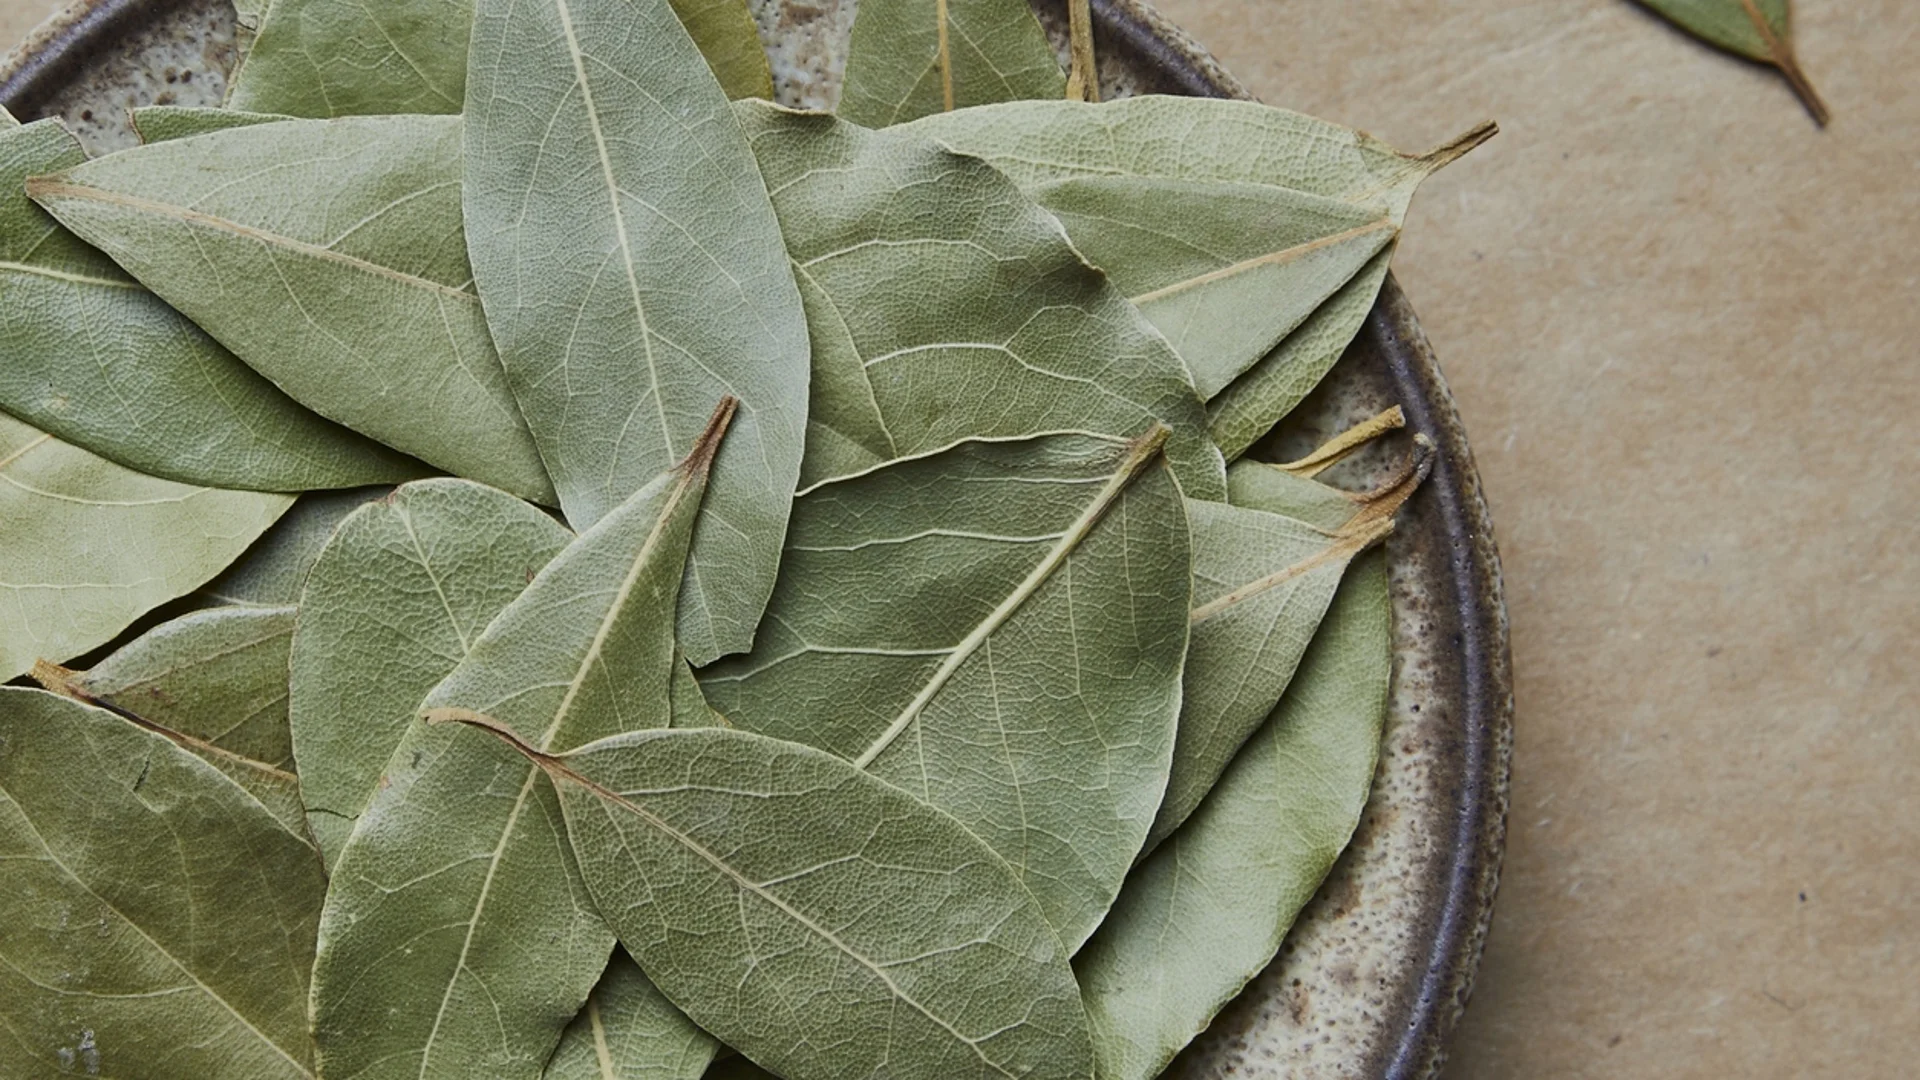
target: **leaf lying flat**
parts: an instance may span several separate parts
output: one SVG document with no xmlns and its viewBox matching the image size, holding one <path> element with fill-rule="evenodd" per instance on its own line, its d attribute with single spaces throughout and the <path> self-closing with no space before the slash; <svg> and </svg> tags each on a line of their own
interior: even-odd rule
<svg viewBox="0 0 1920 1080">
<path fill-rule="evenodd" d="M 461 124 L 455 117 L 386 116 L 255 125 L 135 148 L 29 183 L 29 195 L 295 398 L 324 415 L 457 475 L 477 479 L 537 502 L 553 503 L 554 492 L 494 354 L 464 251 L 460 202 Z"/>
<path fill-rule="evenodd" d="M 723 95 L 665 0 L 480 0 L 473 45 L 465 190 L 469 245 L 488 320 L 523 411 L 547 459 L 569 523 L 582 530 L 673 463 L 700 432 L 711 404 L 725 394 L 740 399 L 739 414 L 716 469 L 678 612 L 680 642 L 696 665 L 748 648 L 775 575 L 789 500 L 799 473 L 807 409 L 808 355 L 805 319 L 765 189 Z"/>
<path fill-rule="evenodd" d="M 312 492 L 304 495 L 230 567 L 196 593 L 196 597 L 208 605 L 236 605 L 270 607 L 294 606 L 299 601 L 309 571 L 337 527 L 351 513 L 366 503 L 390 496 L 392 487 L 367 487 L 334 492 Z"/>
<path fill-rule="evenodd" d="M 1384 554 L 1375 551 L 1357 558 L 1278 709 L 1242 750 L 1197 813 L 1130 877 L 1110 916 L 1074 963 L 1092 1018 L 1101 1080 L 1150 1080 L 1277 954 L 1287 929 L 1351 839 L 1367 797 L 1379 747 L 1391 673 L 1390 608 Z"/>
<path fill-rule="evenodd" d="M 0 1069 L 7 1075 L 201 1076 L 210 1080 L 289 1080 L 311 1076 L 305 1007 L 315 928 L 325 883 L 318 858 L 215 768 L 165 739 L 106 712 L 36 690 L 0 687 L 0 881 Z"/>
<path fill-rule="evenodd" d="M 227 108 L 179 106 L 146 106 L 130 110 L 129 123 L 143 146 L 219 131 L 285 121 L 294 118 L 283 114 L 246 112 Z"/>
<path fill-rule="evenodd" d="M 797 499 L 781 578 L 755 651 L 701 671 L 707 696 L 734 726 L 835 752 L 953 815 L 1010 863 L 1070 950 L 1080 944 L 1104 915 L 1136 855 L 1161 795 L 1178 711 L 1190 582 L 1187 522 L 1177 487 L 1154 455 L 1154 443 L 1060 434 L 1021 442 L 977 442 L 811 489 Z"/>
<path fill-rule="evenodd" d="M 19 127 L 0 119 L 0 355 L 0 408 L 37 427 L 127 466 L 185 483 L 286 492 L 391 481 L 417 474 L 420 466 L 306 410 L 99 254 L 70 234 L 24 195 L 26 177 L 76 166 L 86 160 L 78 142 L 54 119 Z"/>
<path fill-rule="evenodd" d="M 837 1080 L 846 1076 L 1092 1078 L 1085 1014 L 1062 945 L 1007 865 L 954 819 L 838 758 L 802 746 L 739 731 L 708 729 L 625 734 L 552 758 L 519 744 L 556 785 L 579 866 L 602 913 L 659 988 L 702 1027 L 789 1080 Z"/>
<path fill-rule="evenodd" d="M 568 846 L 554 789 L 532 764 L 493 738 L 461 727 L 415 724 L 405 729 L 371 800 L 338 858 L 322 922 L 313 993 L 314 1030 L 323 1074 L 369 1078 L 433 1076 L 537 1077 L 606 965 L 613 940 L 587 894 Z M 727 403 L 687 460 L 640 491 L 564 549 L 481 633 L 465 657 L 424 699 L 429 716 L 487 710 L 539 747 L 561 748 L 595 736 L 669 724 L 674 652 L 672 612 L 707 472 L 733 405 Z"/>
<path fill-rule="evenodd" d="M 962 152 L 984 157 L 1029 192 L 1072 180 L 1119 188 L 1142 180 L 1261 185 L 1290 189 L 1360 207 L 1400 227 L 1419 182 L 1494 134 L 1490 123 L 1424 155 L 1405 155 L 1363 132 L 1250 102 L 1145 96 L 1096 105 L 1059 101 L 1018 102 L 922 119 L 908 128 Z M 1209 402 L 1212 437 L 1230 459 L 1238 456 L 1316 386 L 1359 329 L 1385 276 L 1391 247 L 1381 250 L 1338 292 L 1269 353 Z M 1188 257 L 1178 246 L 1168 245 L 1164 254 L 1177 260 Z M 1201 232 L 1212 236 L 1229 225 L 1216 221 Z"/>
<path fill-rule="evenodd" d="M 466 481 L 435 479 L 401 486 L 387 499 L 364 506 L 342 522 L 308 574 L 291 647 L 290 722 L 309 823 L 331 867 L 425 694 L 457 665 L 487 625 L 572 538 L 566 529 L 538 510 L 499 491 Z"/>
<path fill-rule="evenodd" d="M 1167 454 L 1188 494 L 1204 499 L 1224 496 L 1219 455 L 1205 437 L 1203 413 L 1180 358 L 1101 273 L 1087 266 L 1052 219 L 991 167 L 923 140 L 906 129 L 875 134 L 833 119 L 747 102 L 735 107 L 773 195 L 813 336 L 814 383 L 803 482 L 810 484 L 974 438 L 1017 437 L 1065 429 L 1132 435 L 1157 420 L 1172 429 Z"/>
<path fill-rule="evenodd" d="M 196 488 L 132 472 L 0 413 L 0 679 L 9 680 L 27 671 L 37 658 L 67 659 L 111 640 L 145 611 L 194 590 L 228 564 L 292 504 L 292 496 Z"/>
<path fill-rule="evenodd" d="M 1827 107 L 1797 61 L 1790 28 L 1790 0 L 1640 0 L 1645 5 L 1696 36 L 1725 50 L 1778 68 L 1820 126 L 1828 124 L 1830 117 Z"/>
<path fill-rule="evenodd" d="M 1023 0 L 861 0 L 850 36 L 844 79 L 837 112 L 850 122 L 877 128 L 956 108 L 1030 98 L 1061 99 L 1067 84 L 1058 61 L 1034 13 Z"/>
<path fill-rule="evenodd" d="M 579 1016 L 570 1024 L 543 1075 L 543 1080 L 699 1080 L 719 1048 L 714 1039 L 691 1022 L 663 996 L 624 950 L 617 950 Z"/>
</svg>

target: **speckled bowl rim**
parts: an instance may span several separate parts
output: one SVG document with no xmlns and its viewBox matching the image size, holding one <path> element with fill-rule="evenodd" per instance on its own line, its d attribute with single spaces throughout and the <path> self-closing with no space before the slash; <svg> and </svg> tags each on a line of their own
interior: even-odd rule
<svg viewBox="0 0 1920 1080">
<path fill-rule="evenodd" d="M 1390 275 L 1359 336 L 1383 360 L 1387 379 L 1407 414 L 1409 427 L 1434 439 L 1439 451 L 1431 478 L 1420 494 L 1448 542 L 1444 597 L 1458 659 L 1447 695 L 1458 709 L 1458 773 L 1448 778 L 1453 791 L 1452 852 L 1445 888 L 1430 918 L 1433 931 L 1413 994 L 1410 1014 L 1385 1054 L 1374 1056 L 1384 1080 L 1419 1080 L 1436 1075 L 1445 1061 L 1447 1042 L 1470 994 L 1493 909 L 1503 851 L 1510 777 L 1513 700 L 1507 617 L 1492 524 L 1459 413 L 1430 346 L 1404 293 Z M 182 0 L 77 0 L 37 27 L 0 66 L 0 102 L 18 115 L 31 115 L 94 54 L 109 47 L 124 28 L 173 7 Z M 1101 47 L 1123 49 L 1157 71 L 1164 91 L 1219 98 L 1253 97 L 1209 53 L 1147 4 L 1136 0 L 1091 0 Z M 1062 0 L 1039 0 L 1038 7 L 1059 6 Z"/>
</svg>

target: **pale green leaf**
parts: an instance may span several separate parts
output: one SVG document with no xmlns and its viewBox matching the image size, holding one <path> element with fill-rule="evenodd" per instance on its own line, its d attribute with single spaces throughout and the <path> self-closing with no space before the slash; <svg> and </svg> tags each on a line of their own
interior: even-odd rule
<svg viewBox="0 0 1920 1080">
<path fill-rule="evenodd" d="M 132 472 L 0 413 L 0 680 L 9 680 L 27 671 L 37 659 L 64 660 L 112 640 L 147 610 L 193 591 L 234 560 L 292 504 L 292 496 L 193 487 Z"/>
<path fill-rule="evenodd" d="M 0 688 L 0 911 L 0 1073 L 13 1076 L 195 1077 L 204 1080 L 294 1080 L 312 1077 L 305 1007 L 316 924 L 325 884 L 318 857 L 213 766 L 160 736 L 104 711 L 34 689 Z"/>
<path fill-rule="evenodd" d="M 579 1016 L 570 1024 L 544 1073 L 544 1080 L 699 1080 L 718 1049 L 717 1043 L 666 1000 L 625 951 L 617 949 Z"/>
<path fill-rule="evenodd" d="M 1174 738 L 1191 582 L 1186 518 L 1177 486 L 1154 453 L 1155 441 L 1059 435 L 1018 442 L 976 442 L 817 487 L 797 498 L 780 580 L 755 651 L 701 671 L 707 696 L 735 727 L 800 742 L 841 755 L 954 816 L 1009 862 L 1071 950 L 1081 944 L 1104 915 L 1140 847 L 1161 796 Z"/>
<path fill-rule="evenodd" d="M 1221 461 L 1206 437 L 1202 410 L 1179 356 L 1104 275 L 1086 265 L 1053 218 L 988 165 L 937 146 L 903 129 L 876 134 L 835 119 L 745 101 L 736 107 L 774 198 L 813 336 L 815 375 L 803 480 L 809 484 L 975 437 L 1015 437 L 1066 429 L 1130 436 L 1157 419 L 1172 429 L 1167 454 L 1189 495 L 1222 498 Z"/>
<path fill-rule="evenodd" d="M 1275 956 L 1289 927 L 1352 837 L 1367 799 L 1379 747 L 1392 668 L 1388 584 L 1384 554 L 1376 551 L 1356 559 L 1281 704 L 1235 759 L 1196 814 L 1131 875 L 1113 912 L 1074 963 L 1092 1019 L 1101 1080 L 1150 1080 Z"/>
<path fill-rule="evenodd" d="M 807 327 L 765 188 L 724 96 L 665 0 L 480 0 L 475 30 L 465 185 L 468 237 L 487 318 L 525 415 L 546 457 L 569 522 L 582 530 L 675 462 L 723 394 L 740 399 L 739 414 L 717 464 L 678 612 L 680 642 L 696 665 L 748 648 L 774 579 L 789 500 L 799 474 L 807 406 Z"/>
<path fill-rule="evenodd" d="M 209 606 L 244 605 L 266 607 L 294 606 L 299 601 L 309 571 L 337 527 L 351 513 L 365 503 L 387 497 L 394 489 L 386 487 L 368 487 L 329 492 L 311 492 L 303 496 L 238 559 L 194 595 L 197 600 Z"/>
<path fill-rule="evenodd" d="M 297 400 L 336 421 L 457 475 L 479 480 L 535 501 L 553 503 L 554 492 L 493 350 L 465 254 L 460 204 L 461 122 L 455 117 L 387 116 L 253 125 L 135 148 L 29 183 L 29 194 Z"/>
<path fill-rule="evenodd" d="M 554 758 L 524 745 L 506 727 L 489 727 L 537 762 L 557 787 L 580 870 L 607 921 L 661 991 L 703 1028 L 789 1080 L 839 1080 L 849 1076 L 1093 1078 L 1085 1015 L 1062 945 L 1008 866 L 954 819 L 837 757 L 793 743 L 717 728 L 629 733 Z M 481 732 L 461 730 L 462 737 L 495 741 Z"/>
<path fill-rule="evenodd" d="M 334 865 L 314 977 L 314 1031 L 323 1073 L 357 1077 L 537 1077 L 606 965 L 613 938 L 596 911 L 570 854 L 554 788 L 527 759 L 493 739 L 453 726 L 414 724 L 404 730 L 379 784 Z M 686 461 L 639 491 L 559 553 L 483 631 L 457 666 L 427 694 L 422 709 L 430 715 L 488 713 L 541 748 L 555 749 L 607 734 L 669 725 L 674 652 L 672 612 L 707 473 L 733 403 L 727 402 Z"/>
<path fill-rule="evenodd" d="M 420 466 L 303 408 L 30 202 L 23 188 L 28 177 L 81 165 L 86 155 L 56 119 L 19 127 L 0 127 L 0 372 L 0 408 L 44 431 L 143 472 L 187 483 L 255 490 L 289 491 L 394 481 L 419 473 Z"/>
<path fill-rule="evenodd" d="M 1066 94 L 1066 79 L 1044 32 L 1026 0 L 860 0 L 850 37 L 844 78 L 837 112 L 848 120 L 874 129 L 957 108 L 1030 98 L 1061 99 Z"/>
<path fill-rule="evenodd" d="M 1406 155 L 1360 131 L 1252 102 L 1145 96 L 1096 105 L 1061 101 L 1020 102 L 925 118 L 909 129 L 991 162 L 1031 193 L 1074 180 L 1111 192 L 1139 181 L 1259 185 L 1289 189 L 1352 205 L 1398 229 L 1421 180 L 1491 136 L 1494 126 L 1485 124 L 1424 155 Z M 1392 250 L 1382 248 L 1327 302 L 1209 402 L 1212 437 L 1230 459 L 1239 456 L 1316 386 L 1358 331 L 1384 279 Z M 1214 236 L 1232 227 L 1232 221 L 1212 220 L 1196 230 Z M 1161 254 L 1176 260 L 1188 257 L 1178 246 L 1168 245 Z M 1185 205 L 1197 216 L 1207 209 L 1190 201 Z M 1223 203 L 1215 212 L 1239 213 Z"/>
<path fill-rule="evenodd" d="M 391 497 L 360 508 L 338 526 L 306 576 L 291 648 L 290 723 L 309 824 L 331 867 L 425 695 L 460 662 L 487 625 L 572 538 L 566 529 L 537 509 L 496 490 L 464 481 L 436 479 L 401 486 Z"/>
<path fill-rule="evenodd" d="M 130 110 L 130 125 L 142 144 L 152 144 L 214 132 L 284 121 L 293 118 L 282 114 L 246 112 L 228 108 L 193 106 L 146 106 Z"/>
<path fill-rule="evenodd" d="M 1703 40 L 1728 51 L 1778 68 L 1818 123 L 1824 126 L 1830 120 L 1828 109 L 1799 64 L 1791 35 L 1790 0 L 1640 0 L 1644 5 Z"/>
</svg>

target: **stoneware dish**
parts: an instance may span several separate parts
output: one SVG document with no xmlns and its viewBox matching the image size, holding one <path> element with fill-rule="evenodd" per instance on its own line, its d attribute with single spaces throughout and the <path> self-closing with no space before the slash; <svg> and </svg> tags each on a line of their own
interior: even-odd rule
<svg viewBox="0 0 1920 1080">
<path fill-rule="evenodd" d="M 1490 917 L 1503 846 L 1509 779 L 1512 700 L 1507 628 L 1496 549 L 1472 458 L 1452 398 L 1406 298 L 1390 277 L 1362 332 L 1325 384 L 1253 453 L 1273 461 L 1297 457 L 1340 428 L 1395 403 L 1440 448 L 1435 468 L 1390 539 L 1396 654 L 1392 703 L 1373 794 L 1352 846 L 1295 926 L 1279 958 L 1167 1072 L 1171 1079 L 1282 1077 L 1414 1080 L 1438 1074 L 1450 1033 L 1468 997 Z M 234 58 L 234 14 L 229 0 L 78 0 L 37 30 L 0 68 L 0 100 L 22 120 L 59 115 L 96 154 L 132 144 L 126 110 L 144 104 L 218 105 Z M 1244 98 L 1248 94 L 1215 60 L 1151 8 L 1131 0 L 1093 0 L 1103 97 L 1149 92 Z M 751 0 L 773 61 L 778 97 L 790 106 L 829 107 L 834 99 L 854 10 L 853 0 Z M 1354 488 L 1370 485 L 1407 449 L 1404 435 L 1343 464 L 1327 479 Z M 1064 0 L 1034 0 L 1043 21 L 1064 48 Z"/>
</svg>

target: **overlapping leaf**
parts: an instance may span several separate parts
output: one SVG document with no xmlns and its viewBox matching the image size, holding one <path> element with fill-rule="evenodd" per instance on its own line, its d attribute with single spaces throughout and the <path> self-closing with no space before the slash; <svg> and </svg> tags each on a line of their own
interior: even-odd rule
<svg viewBox="0 0 1920 1080">
<path fill-rule="evenodd" d="M 498 726 L 554 780 L 582 874 L 609 923 L 659 988 L 702 1027 L 789 1080 L 837 1080 L 850 1076 L 1093 1078 L 1085 1015 L 1062 945 L 1008 866 L 954 819 L 841 759 L 792 743 L 726 729 L 643 732 L 602 740 L 560 757 L 541 755 Z"/>
<path fill-rule="evenodd" d="M 851 122 L 877 128 L 956 108 L 1029 98 L 1058 99 L 1065 96 L 1066 80 L 1045 33 L 1025 0 L 861 0 L 851 33 L 838 113 Z"/>
<path fill-rule="evenodd" d="M 1797 60 L 1790 28 L 1790 0 L 1640 0 L 1645 5 L 1701 39 L 1741 56 L 1778 68 L 1814 118 L 1823 127 L 1829 120 L 1828 109 Z"/>
<path fill-rule="evenodd" d="M 719 1049 L 713 1037 L 698 1028 L 663 996 L 625 951 L 617 949 L 582 1011 L 568 1027 L 543 1074 L 543 1080 L 699 1080 Z"/>
<path fill-rule="evenodd" d="M 673 463 L 700 431 L 712 402 L 726 394 L 740 399 L 739 414 L 716 469 L 679 611 L 681 644 L 696 665 L 748 647 L 774 579 L 790 494 L 799 475 L 808 387 L 806 323 L 765 188 L 723 94 L 665 0 L 479 0 L 468 91 L 467 226 L 479 290 L 515 392 L 549 465 L 569 522 L 582 530 Z"/>
<path fill-rule="evenodd" d="M 312 1075 L 305 1002 L 324 881 L 318 857 L 220 771 L 163 737 L 102 710 L 37 690 L 0 688 L 0 893 L 0 1071 L 8 1075 L 192 1076 L 212 1080 L 308 1080 Z"/>
<path fill-rule="evenodd" d="M 1199 811 L 1132 875 L 1108 919 L 1074 963 L 1092 1019 L 1101 1080 L 1151 1080 L 1211 1020 L 1216 1012 L 1271 961 L 1298 912 L 1313 895 L 1354 832 L 1364 806 L 1379 748 L 1392 665 L 1389 601 L 1384 554 L 1373 552 L 1357 558 L 1279 707 L 1240 752 Z"/>
<path fill-rule="evenodd" d="M 287 491 L 393 481 L 417 474 L 419 465 L 318 416 L 292 400 L 97 252 L 79 241 L 27 198 L 23 185 L 29 176 L 71 168 L 85 161 L 84 151 L 56 119 L 18 127 L 0 113 L 0 356 L 0 408 L 44 431 L 143 472 L 187 483 L 254 490 Z"/>
<path fill-rule="evenodd" d="M 1155 455 L 1157 435 L 1132 441 L 1060 434 L 1026 441 L 972 443 L 814 488 L 797 499 L 780 583 L 755 650 L 702 671 L 707 696 L 735 727 L 806 743 L 843 756 L 953 815 L 1007 860 L 1070 948 L 1079 946 L 1104 914 L 1141 845 L 1163 788 L 1178 710 L 1191 574 L 1186 517 L 1176 484 Z"/>
<path fill-rule="evenodd" d="M 536 767 L 491 736 L 462 727 L 413 724 L 401 736 L 375 793 L 334 865 L 314 977 L 313 1026 L 323 1073 L 368 1078 L 425 1076 L 537 1077 L 606 965 L 613 939 L 589 898 L 567 843 L 554 790 Z M 727 402 L 684 463 L 649 484 L 562 551 L 480 634 L 465 657 L 425 698 L 426 711 L 490 715 L 540 749 L 561 749 L 600 736 L 670 723 L 674 652 L 672 611 L 708 471 L 733 405 Z"/>
<path fill-rule="evenodd" d="M 143 146 L 29 182 L 29 195 L 295 398 L 334 420 L 455 474 L 487 482 L 533 501 L 553 503 L 555 494 L 492 348 L 464 249 L 460 202 L 461 124 L 455 117 L 387 116 L 253 125 Z"/>
<path fill-rule="evenodd" d="M 992 162 L 1029 193 L 1125 192 L 1117 217 L 1141 221 L 1139 185 L 1150 182 L 1192 191 L 1191 185 L 1258 185 L 1289 189 L 1349 204 L 1397 229 L 1421 180 L 1492 135 L 1494 127 L 1486 124 L 1424 155 L 1405 155 L 1362 132 L 1250 102 L 1146 96 L 1097 105 L 1058 101 L 1020 102 L 925 118 L 908 129 Z M 1315 387 L 1357 332 L 1386 276 L 1391 245 L 1369 259 L 1309 317 L 1209 401 L 1212 437 L 1230 459 L 1239 456 Z M 1233 227 L 1233 210 L 1207 223 L 1189 222 L 1186 230 L 1199 237 L 1219 236 Z M 1160 253 L 1174 262 L 1191 259 L 1191 251 L 1167 244 Z M 1195 368 L 1225 371 L 1240 366 L 1235 360 Z M 1198 200 L 1183 201 L 1197 217 L 1206 211 Z M 1132 244 L 1134 256 L 1152 251 Z M 1336 246 L 1352 256 L 1360 247 Z M 1347 237 L 1360 242 L 1378 232 Z"/>
<path fill-rule="evenodd" d="M 331 492 L 312 492 L 300 497 L 284 515 L 219 576 L 196 592 L 195 598 L 207 606 L 233 606 L 283 607 L 297 604 L 312 566 L 340 523 L 362 505 L 390 495 L 393 488 L 373 487 Z"/>
<path fill-rule="evenodd" d="M 290 716 L 293 747 L 302 772 L 302 791 L 311 828 L 331 867 L 426 693 L 457 666 L 490 622 L 572 538 L 568 531 L 535 508 L 496 490 L 464 481 L 436 479 L 401 486 L 390 498 L 362 507 L 341 523 L 307 575 L 291 649 Z"/>
<path fill-rule="evenodd" d="M 1019 437 L 1062 428 L 1131 435 L 1157 419 L 1173 430 L 1166 453 L 1188 494 L 1201 498 L 1223 497 L 1219 455 L 1207 439 L 1203 412 L 1179 357 L 1104 275 L 1086 265 L 1053 220 L 990 166 L 928 142 L 905 129 L 875 134 L 834 119 L 745 102 L 736 107 L 774 198 L 813 337 L 814 380 L 803 481 L 809 484 L 975 437 Z"/>
<path fill-rule="evenodd" d="M 294 118 L 283 114 L 248 112 L 224 108 L 167 105 L 139 107 L 130 112 L 129 123 L 142 144 L 152 144 L 214 132 L 284 121 Z"/>
<path fill-rule="evenodd" d="M 151 608 L 193 591 L 234 560 L 292 504 L 292 496 L 193 487 L 133 472 L 0 413 L 0 679 L 9 680 L 27 671 L 37 659 L 65 660 L 109 641 Z"/>
</svg>

